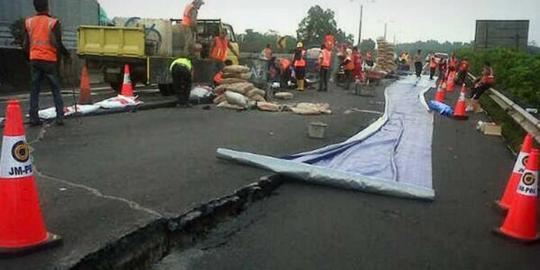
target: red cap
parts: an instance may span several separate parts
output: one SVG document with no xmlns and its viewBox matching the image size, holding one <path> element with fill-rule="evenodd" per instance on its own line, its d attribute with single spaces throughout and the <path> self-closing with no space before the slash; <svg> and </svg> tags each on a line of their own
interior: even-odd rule
<svg viewBox="0 0 540 270">
<path fill-rule="evenodd" d="M 529 157 L 526 167 L 527 170 L 534 171 L 538 171 L 539 167 L 538 162 L 539 150 L 535 148 L 533 148 Z"/>
<path fill-rule="evenodd" d="M 9 100 L 6 110 L 6 116 L 4 128 L 4 136 L 21 136 L 25 135 L 25 132 L 23 124 L 23 119 L 20 104 L 18 100 Z"/>
</svg>

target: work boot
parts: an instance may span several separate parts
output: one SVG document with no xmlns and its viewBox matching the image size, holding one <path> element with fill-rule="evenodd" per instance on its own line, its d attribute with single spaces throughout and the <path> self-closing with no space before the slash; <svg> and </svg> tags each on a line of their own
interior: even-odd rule
<svg viewBox="0 0 540 270">
<path fill-rule="evenodd" d="M 29 124 L 31 127 L 35 127 L 43 125 L 43 122 L 41 120 L 37 119 L 38 120 L 30 120 Z"/>
<path fill-rule="evenodd" d="M 305 81 L 303 80 L 298 80 L 298 89 L 296 90 L 300 91 L 304 91 L 305 90 L 304 85 Z"/>
<path fill-rule="evenodd" d="M 58 118 L 55 120 L 55 124 L 58 126 L 64 126 L 64 123 L 63 118 Z"/>
</svg>

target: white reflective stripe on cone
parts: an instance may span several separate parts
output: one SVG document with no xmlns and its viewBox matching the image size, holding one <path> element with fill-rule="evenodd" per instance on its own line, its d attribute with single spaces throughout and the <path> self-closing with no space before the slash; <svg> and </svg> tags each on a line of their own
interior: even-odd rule
<svg viewBox="0 0 540 270">
<path fill-rule="evenodd" d="M 10 178 L 10 179 L 26 177 L 33 175 L 33 169 L 30 158 L 30 151 L 24 135 L 22 136 L 4 136 L 2 144 L 2 151 L 0 159 L 0 178 Z"/>
<path fill-rule="evenodd" d="M 523 174 L 520 182 L 517 189 L 517 193 L 522 194 L 520 195 L 527 196 L 536 197 L 538 193 L 538 172 L 536 171 L 526 170 Z"/>
<path fill-rule="evenodd" d="M 530 154 L 529 153 L 521 152 L 520 152 L 518 156 L 518 158 L 515 164 L 513 171 L 515 173 L 522 173 L 525 171 L 528 158 Z"/>
</svg>

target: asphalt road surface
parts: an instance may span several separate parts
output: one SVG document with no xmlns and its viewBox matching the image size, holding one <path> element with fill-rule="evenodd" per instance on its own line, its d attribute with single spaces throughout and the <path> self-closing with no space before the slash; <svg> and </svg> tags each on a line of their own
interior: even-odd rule
<svg viewBox="0 0 540 270">
<path fill-rule="evenodd" d="M 437 116 L 434 125 L 433 157 L 434 185 L 437 195 L 433 203 L 398 199 L 299 183 L 287 183 L 277 190 L 275 195 L 251 207 L 237 218 L 224 223 L 212 232 L 205 241 L 191 249 L 174 252 L 155 266 L 153 270 L 191 269 L 523 269 L 537 269 L 540 264 L 540 246 L 518 244 L 492 235 L 491 230 L 501 225 L 503 217 L 492 208 L 493 201 L 500 196 L 514 161 L 514 157 L 505 146 L 501 138 L 484 136 L 475 130 L 475 124 L 479 119 L 486 120 L 486 115 L 474 115 L 468 122 L 460 122 Z"/>
<path fill-rule="evenodd" d="M 296 97 L 292 102 L 304 101 L 329 102 L 334 113 L 330 115 L 305 117 L 286 112 L 282 113 L 271 113 L 254 111 L 240 112 L 218 109 L 204 110 L 199 106 L 189 109 L 172 108 L 67 120 L 65 127 L 47 126 L 40 128 L 28 128 L 27 136 L 32 148 L 43 212 L 50 231 L 62 235 L 64 239 L 64 246 L 20 258 L 0 261 L 0 269 L 69 269 L 86 256 L 158 219 L 179 216 L 187 211 L 208 201 L 230 194 L 235 190 L 256 181 L 269 172 L 241 166 L 218 160 L 215 153 L 218 146 L 267 154 L 280 155 L 295 153 L 342 141 L 363 129 L 378 118 L 379 114 L 368 112 L 360 112 L 356 109 L 382 112 L 384 107 L 382 86 L 376 98 L 359 97 L 338 89 L 325 93 L 310 91 L 303 93 L 295 92 Z M 322 121 L 329 124 L 326 140 L 315 140 L 307 137 L 307 125 L 314 121 Z"/>
</svg>

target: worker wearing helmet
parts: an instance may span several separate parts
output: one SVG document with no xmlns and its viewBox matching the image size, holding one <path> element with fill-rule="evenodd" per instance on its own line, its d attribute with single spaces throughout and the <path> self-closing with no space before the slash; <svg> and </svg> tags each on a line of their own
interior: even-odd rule
<svg viewBox="0 0 540 270">
<path fill-rule="evenodd" d="M 189 4 L 185 7 L 183 15 L 182 26 L 183 31 L 185 38 L 183 53 L 185 57 L 191 54 L 196 40 L 197 30 L 197 22 L 198 12 L 201 6 L 204 5 L 204 1 L 200 0 L 194 0 Z"/>
<path fill-rule="evenodd" d="M 305 59 L 306 55 L 306 51 L 304 47 L 303 42 L 298 42 L 293 57 L 293 65 L 295 69 L 296 78 L 297 82 L 297 90 L 300 91 L 304 91 L 305 89 L 305 81 L 306 65 L 307 63 Z"/>
</svg>

